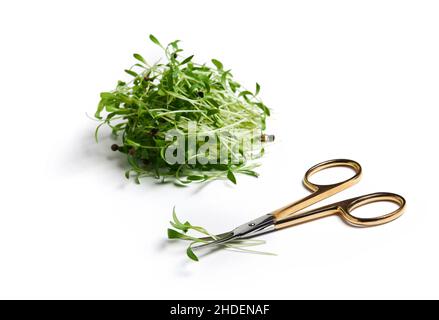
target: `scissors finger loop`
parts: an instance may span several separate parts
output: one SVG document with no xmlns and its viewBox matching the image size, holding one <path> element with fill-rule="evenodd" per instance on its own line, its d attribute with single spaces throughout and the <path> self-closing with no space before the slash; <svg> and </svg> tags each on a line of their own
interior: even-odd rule
<svg viewBox="0 0 439 320">
<path fill-rule="evenodd" d="M 310 191 L 314 192 L 341 187 L 342 190 L 349 187 L 356 183 L 360 179 L 362 170 L 360 164 L 355 161 L 347 159 L 335 159 L 320 163 L 310 168 L 305 174 L 303 181 L 304 186 Z M 346 167 L 354 170 L 355 174 L 347 180 L 332 184 L 324 185 L 314 183 L 309 180 L 311 176 L 318 172 L 322 171 L 329 168 L 333 168 L 335 167 Z M 341 191 L 340 189 L 335 192 Z"/>
<path fill-rule="evenodd" d="M 402 196 L 392 193 L 382 192 L 378 192 L 362 196 L 341 202 L 341 210 L 343 219 L 350 224 L 355 226 L 364 227 L 374 226 L 384 224 L 394 220 L 401 216 L 403 212 L 405 205 L 406 201 Z M 372 218 L 362 218 L 352 215 L 352 211 L 358 208 L 371 203 L 380 202 L 384 202 L 382 201 L 395 203 L 398 207 L 397 209 L 390 213 L 379 216 Z"/>
</svg>

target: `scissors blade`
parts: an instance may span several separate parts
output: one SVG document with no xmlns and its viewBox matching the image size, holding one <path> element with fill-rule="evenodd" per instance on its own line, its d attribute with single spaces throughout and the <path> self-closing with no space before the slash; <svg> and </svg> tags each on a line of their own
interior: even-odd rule
<svg viewBox="0 0 439 320">
<path fill-rule="evenodd" d="M 227 233 L 220 234 L 223 235 L 223 236 L 212 241 L 198 245 L 192 247 L 193 249 L 197 249 L 215 246 L 221 245 L 229 242 L 236 238 L 232 231 Z M 205 237 L 207 238 L 214 239 L 213 237 Z"/>
<path fill-rule="evenodd" d="M 230 232 L 227 232 L 214 237 L 217 238 L 213 241 L 199 245 L 193 247 L 193 249 L 202 248 L 226 244 L 234 240 L 244 238 L 251 237 L 252 233 L 258 233 L 262 230 L 270 231 L 267 229 L 274 226 L 275 219 L 272 214 L 267 214 L 260 217 L 250 221 L 236 228 Z M 206 237 L 202 240 L 210 241 L 209 240 L 215 238 L 213 237 Z"/>
<path fill-rule="evenodd" d="M 227 232 L 219 234 L 213 236 L 209 236 L 198 238 L 204 241 L 212 241 L 216 240 L 220 238 L 222 238 L 230 234 L 231 232 L 232 231 L 228 232 Z"/>
</svg>

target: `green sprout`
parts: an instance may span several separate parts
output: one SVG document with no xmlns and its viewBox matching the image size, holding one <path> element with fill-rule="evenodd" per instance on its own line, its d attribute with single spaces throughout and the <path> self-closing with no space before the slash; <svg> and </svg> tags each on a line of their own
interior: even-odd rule
<svg viewBox="0 0 439 320">
<path fill-rule="evenodd" d="M 183 224 L 177 217 L 174 206 L 173 215 L 173 220 L 169 222 L 174 229 L 168 229 L 168 239 L 177 239 L 191 241 L 186 251 L 187 256 L 194 261 L 199 261 L 198 256 L 193 252 L 194 245 L 201 244 L 206 244 L 217 239 L 216 236 L 208 232 L 205 228 L 198 226 L 194 226 L 187 221 Z M 273 253 L 251 250 L 245 248 L 265 244 L 265 240 L 251 239 L 238 239 L 217 246 L 222 248 L 240 252 L 267 255 L 274 255 Z M 197 232 L 200 236 L 194 236 L 187 233 L 191 231 Z"/>
</svg>

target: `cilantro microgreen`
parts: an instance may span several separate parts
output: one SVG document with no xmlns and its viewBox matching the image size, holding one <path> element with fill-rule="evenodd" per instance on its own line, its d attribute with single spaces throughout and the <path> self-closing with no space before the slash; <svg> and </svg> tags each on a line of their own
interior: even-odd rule
<svg viewBox="0 0 439 320">
<path fill-rule="evenodd" d="M 258 176 L 254 169 L 257 165 L 251 160 L 263 155 L 263 145 L 258 156 L 250 158 L 243 155 L 242 148 L 238 146 L 241 139 L 232 134 L 222 135 L 235 129 L 251 131 L 258 130 L 262 133 L 265 128 L 266 118 L 270 113 L 268 107 L 257 97 L 261 88 L 258 82 L 254 93 L 245 89 L 234 79 L 230 70 L 226 70 L 222 62 L 216 59 L 211 60 L 212 66 L 196 63 L 193 55 L 183 56 L 178 40 L 163 46 L 155 36 L 149 35 L 150 40 L 164 51 L 166 61 L 149 64 L 141 54 L 133 53 L 136 64 L 124 71 L 132 78 L 131 81 L 118 81 L 116 88 L 109 92 L 102 92 L 95 116 L 101 122 L 95 133 L 96 139 L 100 128 L 104 123 L 110 127 L 114 135 L 120 139 L 120 145 L 114 144 L 112 150 L 126 154 L 130 168 L 125 174 L 127 178 L 134 176 L 136 182 L 140 183 L 140 178 L 148 176 L 164 180 L 171 179 L 182 184 L 207 181 L 212 179 L 225 178 L 236 184 L 235 173 Z M 219 153 L 213 155 L 215 161 L 206 163 L 192 163 L 188 160 L 198 156 L 186 151 L 184 155 L 184 163 L 172 164 L 165 160 L 166 149 L 173 142 L 166 139 L 166 132 L 176 128 L 188 136 L 188 122 L 196 122 L 203 134 L 216 136 L 219 146 L 224 146 L 231 152 L 224 160 Z M 197 140 L 197 146 L 202 143 Z"/>
</svg>

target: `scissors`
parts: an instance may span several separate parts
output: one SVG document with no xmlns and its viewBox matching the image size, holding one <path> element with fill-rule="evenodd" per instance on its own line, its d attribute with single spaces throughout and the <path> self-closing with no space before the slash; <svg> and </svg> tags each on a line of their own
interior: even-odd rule
<svg viewBox="0 0 439 320">
<path fill-rule="evenodd" d="M 360 164 L 355 161 L 346 159 L 336 159 L 323 162 L 313 166 L 306 172 L 303 181 L 304 186 L 312 193 L 304 198 L 287 205 L 269 214 L 264 215 L 248 222 L 228 232 L 204 239 L 213 241 L 193 247 L 199 248 L 226 244 L 228 242 L 251 237 L 272 231 L 278 230 L 332 215 L 338 215 L 348 224 L 358 227 L 367 227 L 380 225 L 393 221 L 402 215 L 406 202 L 402 196 L 393 193 L 381 192 L 373 193 L 349 199 L 331 204 L 315 209 L 304 211 L 302 210 L 306 208 L 354 185 L 360 180 L 362 172 Z M 314 183 L 309 180 L 311 176 L 320 171 L 335 167 L 346 167 L 354 170 L 355 175 L 344 181 L 332 184 L 324 185 Z M 382 201 L 395 203 L 398 207 L 396 210 L 390 213 L 371 218 L 363 218 L 354 216 L 352 213 L 355 209 L 368 204 Z"/>
</svg>

